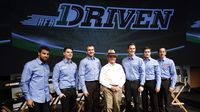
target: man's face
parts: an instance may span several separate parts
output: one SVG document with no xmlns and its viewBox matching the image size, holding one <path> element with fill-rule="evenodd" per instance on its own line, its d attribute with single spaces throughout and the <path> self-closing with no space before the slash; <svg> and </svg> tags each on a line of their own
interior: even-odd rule
<svg viewBox="0 0 200 112">
<path fill-rule="evenodd" d="M 135 45 L 130 45 L 128 49 L 128 54 L 131 55 L 131 56 L 135 54 L 136 49 Z"/>
<path fill-rule="evenodd" d="M 109 56 L 108 57 L 108 61 L 109 63 L 114 64 L 116 61 L 116 56 L 111 55 Z"/>
<path fill-rule="evenodd" d="M 144 58 L 149 58 L 151 55 L 151 50 L 149 49 L 145 49 L 144 52 L 143 56 L 144 54 Z"/>
<path fill-rule="evenodd" d="M 88 46 L 87 49 L 87 55 L 91 57 L 93 57 L 95 53 L 94 46 Z"/>
<path fill-rule="evenodd" d="M 38 52 L 38 57 L 42 62 L 46 62 L 49 58 L 49 51 L 48 51 L 44 49 L 40 52 Z"/>
<path fill-rule="evenodd" d="M 66 59 L 71 60 L 73 56 L 73 51 L 70 49 L 66 49 L 64 53 L 63 54 Z"/>
<path fill-rule="evenodd" d="M 159 53 L 158 54 L 160 58 L 164 58 L 166 55 L 166 49 L 165 48 L 161 48 L 160 50 L 159 48 Z"/>
</svg>

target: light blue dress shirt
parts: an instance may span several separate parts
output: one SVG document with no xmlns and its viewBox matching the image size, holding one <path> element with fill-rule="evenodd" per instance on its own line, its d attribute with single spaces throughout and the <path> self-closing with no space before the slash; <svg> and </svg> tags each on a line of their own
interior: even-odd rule
<svg viewBox="0 0 200 112">
<path fill-rule="evenodd" d="M 56 64 L 53 70 L 53 76 L 52 80 L 54 85 L 55 90 L 58 96 L 59 95 L 61 94 L 61 90 L 59 89 L 72 88 L 77 88 L 78 86 L 78 79 L 77 66 L 73 61 L 65 59 L 63 59 L 63 60 Z"/>
<path fill-rule="evenodd" d="M 170 87 L 173 87 L 174 89 L 177 80 L 177 76 L 175 64 L 174 64 L 173 60 L 170 59 L 166 57 L 162 59 L 158 59 L 159 65 L 160 65 L 161 73 L 161 77 L 162 79 L 169 78 L 171 79 L 171 83 Z"/>
<path fill-rule="evenodd" d="M 134 55 L 135 56 L 130 57 L 130 56 L 127 57 L 122 60 L 122 64 L 125 71 L 126 77 L 126 79 L 131 81 L 136 80 L 140 80 L 140 85 L 144 85 L 145 81 L 145 65 L 142 58 L 139 57 Z"/>
<path fill-rule="evenodd" d="M 151 58 L 146 58 L 144 59 L 145 67 L 146 76 L 145 77 L 146 80 L 156 80 L 156 88 L 160 88 L 161 82 L 161 73 L 159 63 L 158 64 L 157 60 L 154 59 L 150 57 Z"/>
<path fill-rule="evenodd" d="M 21 78 L 21 83 L 20 83 L 23 94 L 24 93 L 26 100 L 31 99 L 36 102 L 39 103 L 44 103 L 50 100 L 50 90 L 48 80 L 50 71 L 49 68 L 48 64 L 44 63 L 38 58 L 35 59 L 26 63 L 23 70 Z"/>
<path fill-rule="evenodd" d="M 95 57 L 90 57 L 88 56 L 86 57 L 80 61 L 79 70 L 79 79 L 81 88 L 83 92 L 88 92 L 85 84 L 85 81 L 94 81 L 99 80 L 99 76 L 101 68 L 101 63 L 99 59 Z"/>
</svg>

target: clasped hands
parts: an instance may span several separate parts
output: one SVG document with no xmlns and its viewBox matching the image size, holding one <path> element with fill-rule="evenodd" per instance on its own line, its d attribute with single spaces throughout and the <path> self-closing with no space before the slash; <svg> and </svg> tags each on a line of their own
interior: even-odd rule
<svg viewBox="0 0 200 112">
<path fill-rule="evenodd" d="M 118 86 L 112 86 L 111 89 L 113 92 L 117 92 L 122 90 L 122 87 Z"/>
</svg>

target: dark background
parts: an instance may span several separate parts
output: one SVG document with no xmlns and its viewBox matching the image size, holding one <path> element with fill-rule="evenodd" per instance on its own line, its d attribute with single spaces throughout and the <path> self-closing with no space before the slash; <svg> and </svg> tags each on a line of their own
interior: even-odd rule
<svg viewBox="0 0 200 112">
<path fill-rule="evenodd" d="M 149 0 L 135 1 L 125 1 L 121 0 L 113 2 L 112 0 L 100 1 L 95 1 L 89 0 L 85 1 L 81 0 L 69 0 L 65 1 L 47 0 L 16 0 L 14 1 L 3 1 L 3 6 L 1 11 L 1 15 L 0 32 L 0 40 L 11 40 L 7 43 L 0 43 L 0 50 L 1 53 L 0 58 L 0 76 L 7 76 L 15 74 L 21 74 L 23 67 L 26 62 L 36 58 L 37 54 L 36 52 L 37 48 L 29 50 L 26 49 L 27 46 L 15 46 L 12 39 L 11 32 L 19 32 L 24 33 L 25 31 L 34 35 L 38 34 L 30 29 L 34 29 L 34 27 L 27 26 L 23 26 L 18 22 L 27 19 L 27 15 L 28 16 L 32 14 L 54 15 L 58 15 L 57 10 L 60 3 L 66 2 L 83 5 L 85 4 L 89 5 L 106 6 L 106 5 L 111 6 L 121 7 L 138 8 L 174 8 L 175 12 L 172 19 L 168 30 L 164 31 L 137 31 L 137 37 L 131 40 L 130 36 L 128 39 L 120 40 L 119 43 L 122 41 L 125 43 L 118 46 L 117 47 L 116 43 L 112 43 L 113 37 L 111 36 L 110 40 L 106 40 L 109 42 L 106 44 L 111 46 L 101 46 L 101 42 L 95 42 L 96 39 L 86 38 L 85 41 L 80 41 L 81 45 L 72 46 L 75 48 L 81 48 L 84 52 L 85 46 L 88 42 L 93 42 L 96 47 L 96 51 L 100 51 L 106 53 L 107 49 L 110 47 L 116 48 L 116 52 L 126 52 L 126 45 L 130 42 L 136 42 L 137 48 L 137 53 L 142 53 L 142 49 L 144 46 L 148 46 L 152 47 L 152 50 L 155 51 L 160 47 L 164 47 L 168 48 L 173 47 L 179 45 L 184 45 L 184 48 L 176 51 L 170 52 L 166 55 L 174 60 L 176 65 L 182 65 L 199 66 L 198 58 L 200 57 L 199 51 L 200 43 L 190 42 L 186 40 L 186 33 L 191 30 L 190 25 L 196 20 L 200 19 L 200 15 L 198 12 L 200 9 L 196 3 L 192 2 L 175 2 L 171 0 L 162 1 L 158 0 L 153 1 Z M 49 64 L 52 71 L 54 65 L 63 58 L 62 55 L 63 54 L 57 55 L 52 54 L 50 57 Z M 150 39 L 154 36 L 163 36 L 159 41 L 159 39 L 150 41 L 150 42 L 145 40 L 146 38 Z M 105 32 L 111 35 L 112 33 L 119 32 L 118 28 L 110 31 L 101 31 L 101 34 Z M 84 57 L 84 54 L 79 57 L 75 57 L 73 60 L 78 64 L 79 64 L 80 59 Z M 106 63 L 106 58 L 101 58 L 105 56 L 98 56 L 96 57 L 100 57 L 103 65 Z M 85 31 L 89 31 L 89 29 L 80 30 L 80 34 Z M 128 32 L 130 33 L 132 31 L 122 31 L 122 34 Z M 95 34 L 100 30 L 93 30 Z M 121 63 L 121 56 L 118 60 L 119 63 Z M 154 59 L 158 56 L 153 55 Z M 47 39 L 49 35 L 45 35 Z M 70 44 L 74 45 L 72 41 Z M 76 30 L 79 28 L 73 28 Z M 135 32 L 134 34 L 131 36 L 135 36 Z M 63 48 L 66 45 L 62 45 Z M 30 28 L 28 30 L 25 28 Z M 97 38 L 99 38 L 97 33 Z"/>
</svg>

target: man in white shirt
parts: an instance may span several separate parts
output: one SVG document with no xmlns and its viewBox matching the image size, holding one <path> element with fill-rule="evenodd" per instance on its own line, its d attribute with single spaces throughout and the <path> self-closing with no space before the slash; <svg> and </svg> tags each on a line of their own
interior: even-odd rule
<svg viewBox="0 0 200 112">
<path fill-rule="evenodd" d="M 109 48 L 107 57 L 108 59 L 108 63 L 104 66 L 102 68 L 100 74 L 100 84 L 103 85 L 102 89 L 104 97 L 105 97 L 106 105 L 106 112 L 120 112 L 120 105 L 122 97 L 122 88 L 125 82 L 125 74 L 123 69 L 121 65 L 117 63 L 116 62 L 116 57 L 117 57 L 115 53 L 114 49 L 110 49 Z"/>
</svg>

